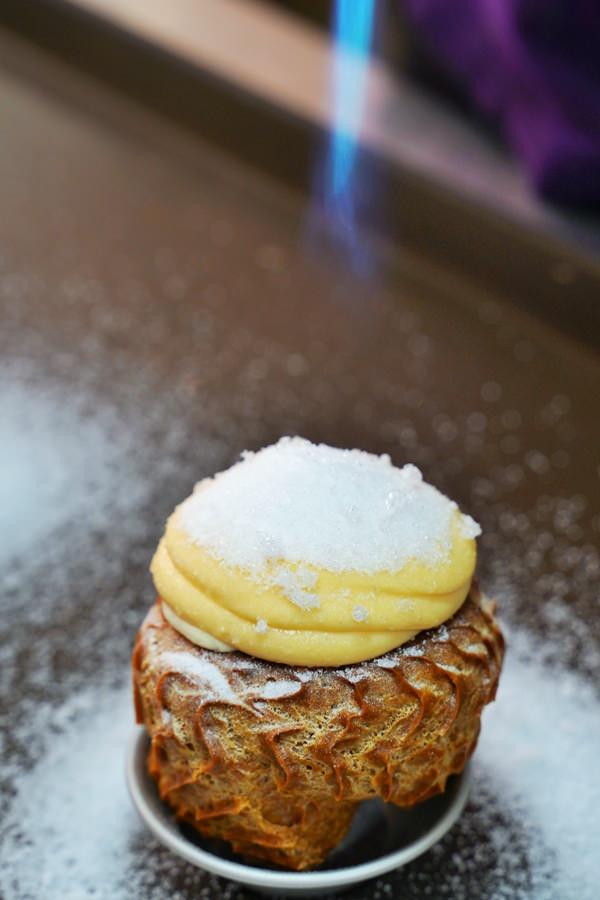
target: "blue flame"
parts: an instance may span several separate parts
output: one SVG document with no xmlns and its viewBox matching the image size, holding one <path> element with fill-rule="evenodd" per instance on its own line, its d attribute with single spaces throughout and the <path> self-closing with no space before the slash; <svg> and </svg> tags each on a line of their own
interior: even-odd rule
<svg viewBox="0 0 600 900">
<path fill-rule="evenodd" d="M 357 159 L 357 145 L 364 109 L 367 65 L 372 39 L 374 12 L 376 0 L 336 0 L 334 24 L 335 48 L 333 71 L 333 120 L 326 173 L 325 196 L 326 210 L 333 228 L 339 232 L 338 236 L 348 243 L 354 243 L 355 187 L 353 183 Z"/>
</svg>

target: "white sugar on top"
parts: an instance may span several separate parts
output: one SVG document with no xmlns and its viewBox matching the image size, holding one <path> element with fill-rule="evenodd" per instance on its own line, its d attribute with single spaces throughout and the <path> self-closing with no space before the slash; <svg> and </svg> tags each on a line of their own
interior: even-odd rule
<svg viewBox="0 0 600 900">
<path fill-rule="evenodd" d="M 456 504 L 422 480 L 421 472 L 413 465 L 395 468 L 388 455 L 377 456 L 358 450 L 343 450 L 313 443 L 298 437 L 286 438 L 256 453 L 245 452 L 240 463 L 199 485 L 199 489 L 180 506 L 180 523 L 193 541 L 206 548 L 224 563 L 260 574 L 268 561 L 314 566 L 336 572 L 352 570 L 372 574 L 378 571 L 398 572 L 411 558 L 433 567 L 445 560 L 450 550 L 452 521 L 457 509 Z M 481 529 L 469 516 L 461 516 L 464 537 L 476 537 Z M 300 570 L 301 589 L 305 592 L 311 588 Z"/>
</svg>

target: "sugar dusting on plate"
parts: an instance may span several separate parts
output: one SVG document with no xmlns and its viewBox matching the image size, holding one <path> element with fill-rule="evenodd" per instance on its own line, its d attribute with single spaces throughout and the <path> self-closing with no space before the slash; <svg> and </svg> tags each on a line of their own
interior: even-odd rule
<svg viewBox="0 0 600 900">
<path fill-rule="evenodd" d="M 600 704 L 593 685 L 558 662 L 547 668 L 539 661 L 537 643 L 527 631 L 511 630 L 508 654 L 496 702 L 483 713 L 485 719 L 474 762 L 474 781 L 468 806 L 453 830 L 423 858 L 378 882 L 379 887 L 360 896 L 434 897 L 461 900 L 484 896 L 501 900 L 597 900 L 600 862 L 597 847 L 600 782 L 596 776 L 600 728 Z M 42 751 L 33 767 L 23 771 L 18 761 L 4 770 L 15 786 L 0 824 L 0 894 L 8 900 L 56 896 L 73 900 L 86 896 L 107 900 L 133 895 L 153 900 L 247 896 L 243 887 L 228 894 L 217 877 L 189 869 L 150 839 L 127 796 L 123 774 L 123 752 L 133 724 L 129 683 L 110 688 L 109 671 L 90 687 L 73 692 L 58 708 L 37 703 L 28 716 L 14 720 L 13 733 L 18 740 L 36 743 Z M 299 690 L 301 685 L 292 680 L 265 683 L 264 692 L 274 698 Z M 318 672 L 293 670 L 299 681 L 318 678 Z M 241 656 L 235 664 L 246 672 Z"/>
<path fill-rule="evenodd" d="M 305 439 L 286 437 L 256 453 L 246 452 L 240 462 L 211 480 L 201 482 L 194 494 L 180 506 L 180 523 L 195 543 L 204 546 L 223 562 L 262 575 L 266 564 L 281 560 L 340 572 L 352 570 L 370 574 L 380 571 L 397 572 L 412 559 L 429 566 L 440 565 L 451 550 L 452 527 L 459 507 L 424 480 L 417 466 L 394 467 L 389 456 L 313 444 Z M 481 530 L 471 517 L 459 513 L 463 536 L 474 539 Z M 310 604 L 309 584 L 296 585 L 300 601 Z"/>
</svg>

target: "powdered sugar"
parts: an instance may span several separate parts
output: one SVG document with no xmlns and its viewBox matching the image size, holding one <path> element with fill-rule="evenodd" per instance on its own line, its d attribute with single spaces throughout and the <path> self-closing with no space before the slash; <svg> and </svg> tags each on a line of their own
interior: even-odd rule
<svg viewBox="0 0 600 900">
<path fill-rule="evenodd" d="M 142 829 L 126 795 L 123 774 L 123 753 L 132 725 L 130 692 L 101 695 L 89 690 L 85 710 L 82 714 L 82 694 L 75 695 L 62 707 L 70 738 L 50 743 L 42 760 L 33 771 L 22 778 L 6 822 L 3 844 L 6 849 L 10 848 L 10 865 L 0 875 L 0 893 L 9 898 L 35 898 L 59 896 L 72 900 L 94 893 L 101 900 L 110 900 L 116 892 L 121 876 L 118 870 L 127 854 L 127 842 Z M 15 880 L 10 870 L 20 873 Z"/>
<path fill-rule="evenodd" d="M 388 455 L 376 456 L 359 450 L 345 450 L 313 444 L 299 437 L 285 439 L 256 453 L 245 453 L 241 462 L 210 480 L 202 482 L 195 494 L 180 506 L 180 520 L 192 540 L 204 546 L 229 565 L 242 567 L 262 578 L 268 561 L 320 567 L 339 572 L 353 570 L 368 573 L 385 570 L 397 572 L 412 558 L 431 566 L 446 559 L 451 543 L 451 524 L 458 506 L 422 480 L 421 472 L 413 465 L 395 468 Z M 284 588 L 294 603 L 308 610 L 317 604 L 301 572 L 278 568 L 271 580 Z M 473 536 L 480 532 L 472 519 L 462 516 L 464 535 Z"/>
<path fill-rule="evenodd" d="M 374 662 L 378 667 L 386 669 L 394 669 L 398 664 L 398 654 L 394 652 L 393 654 L 387 654 L 378 658 Z M 411 656 L 419 654 L 420 648 L 411 648 Z"/>
<path fill-rule="evenodd" d="M 0 825 L 2 856 L 0 871 L 0 895 L 7 900 L 39 900 L 51 897 L 72 900 L 92 897 L 96 900 L 114 900 L 118 897 L 136 897 L 157 900 L 193 897 L 202 900 L 228 895 L 220 880 L 201 871 L 190 868 L 182 873 L 173 856 L 152 838 L 137 814 L 127 794 L 124 773 L 124 753 L 134 724 L 130 689 L 108 690 L 103 686 L 72 695 L 59 711 L 65 726 L 58 737 L 48 735 L 46 752 L 35 768 L 20 777 L 14 797 Z"/>
<path fill-rule="evenodd" d="M 160 654 L 159 663 L 162 671 L 166 673 L 170 669 L 187 677 L 197 685 L 198 695 L 204 705 L 219 703 L 241 706 L 257 713 L 256 701 L 281 699 L 294 696 L 302 690 L 303 683 L 292 669 L 293 677 L 270 677 L 265 680 L 253 659 L 246 659 L 238 655 L 230 661 L 225 657 L 219 657 L 217 664 L 210 661 L 210 653 L 200 654 L 180 650 L 176 652 L 168 650 Z M 231 666 L 224 672 L 219 664 Z"/>
<path fill-rule="evenodd" d="M 160 656 L 162 670 L 168 670 L 171 666 L 173 671 L 181 673 L 201 683 L 203 700 L 205 703 L 218 702 L 225 702 L 235 705 L 243 705 L 241 699 L 232 689 L 229 683 L 218 666 L 211 663 L 207 654 L 200 655 L 185 651 L 180 651 L 176 653 L 166 652 Z"/>
<path fill-rule="evenodd" d="M 481 534 L 481 527 L 471 516 L 463 514 L 462 517 L 462 532 L 464 537 L 473 539 L 477 537 Z"/>
<path fill-rule="evenodd" d="M 300 566 L 296 569 L 290 569 L 283 565 L 278 565 L 270 579 L 271 583 L 277 585 L 283 589 L 286 595 L 295 605 L 304 610 L 308 610 L 320 607 L 320 597 L 310 589 L 316 585 L 317 575 L 305 566 Z"/>
<path fill-rule="evenodd" d="M 302 682 L 290 679 L 277 679 L 275 680 L 269 680 L 261 687 L 259 697 L 265 700 L 276 700 L 294 696 L 302 690 L 303 686 Z"/>
<path fill-rule="evenodd" d="M 600 708 L 592 686 L 568 670 L 545 669 L 526 659 L 536 650 L 523 632 L 509 636 L 509 655 L 500 682 L 497 702 L 485 713 L 476 759 L 476 775 L 510 806 L 513 815 L 530 834 L 541 833 L 555 870 L 555 892 L 547 896 L 593 900 L 597 895 L 597 886 L 600 882 L 600 857 L 596 847 L 600 823 L 600 780 L 598 776 L 598 756 L 600 745 Z"/>
<path fill-rule="evenodd" d="M 357 604 L 352 611 L 352 619 L 357 622 L 362 622 L 367 620 L 368 616 L 368 611 L 363 605 Z"/>
<path fill-rule="evenodd" d="M 415 610 L 415 601 L 411 598 L 399 598 L 397 601 L 397 606 L 400 611 L 409 611 L 411 612 Z"/>
</svg>

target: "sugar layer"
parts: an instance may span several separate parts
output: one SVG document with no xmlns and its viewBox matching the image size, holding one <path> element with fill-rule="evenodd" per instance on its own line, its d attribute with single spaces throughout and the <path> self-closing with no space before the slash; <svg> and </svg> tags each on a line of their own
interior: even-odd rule
<svg viewBox="0 0 600 900">
<path fill-rule="evenodd" d="M 423 480 L 416 466 L 393 467 L 389 455 L 376 456 L 359 450 L 343 450 L 289 436 L 256 453 L 246 452 L 239 463 L 205 483 L 180 507 L 181 523 L 193 541 L 205 547 L 226 563 L 260 574 L 269 560 L 302 563 L 339 572 L 353 570 L 371 574 L 378 571 L 398 572 L 411 558 L 432 567 L 446 558 L 451 546 L 451 525 L 458 506 Z M 468 516 L 460 516 L 464 536 L 470 538 L 480 533 L 479 526 Z"/>
</svg>

